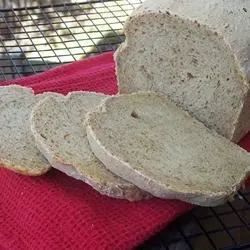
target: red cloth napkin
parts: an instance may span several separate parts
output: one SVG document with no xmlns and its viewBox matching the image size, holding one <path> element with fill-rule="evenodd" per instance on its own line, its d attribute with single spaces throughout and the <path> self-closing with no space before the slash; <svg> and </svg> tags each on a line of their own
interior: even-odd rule
<svg viewBox="0 0 250 250">
<path fill-rule="evenodd" d="M 118 200 L 106 197 L 99 194 L 86 184 L 71 178 L 55 170 L 51 170 L 48 174 L 40 177 L 25 177 L 4 169 L 0 167 L 0 249 L 22 250 L 45 249 L 55 250 L 74 249 L 94 250 L 103 249 L 131 249 L 137 246 L 181 215 L 189 211 L 194 206 L 178 201 L 166 201 L 155 198 L 151 200 L 133 203 L 123 200 Z M 4 84 L 18 84 L 31 87 L 38 93 L 46 91 L 56 91 L 64 94 L 73 90 L 84 90 L 100 92 L 107 94 L 117 94 L 117 87 L 112 53 L 107 53 L 102 55 L 65 65 L 37 75 L 12 81 L 4 82 Z M 250 134 L 242 142 L 243 148 L 250 149 Z"/>
<path fill-rule="evenodd" d="M 160 230 L 179 216 L 190 210 L 192 206 L 180 201 L 167 201 L 155 199 L 133 203 L 123 200 L 112 199 L 99 194 L 90 187 L 82 182 L 73 179 L 55 170 L 51 170 L 48 174 L 40 177 L 28 177 L 19 175 L 0 167 L 0 250 L 38 250 L 42 249 L 57 250 L 71 249 L 75 250 L 122 249 L 131 249 L 138 245 Z M 117 89 L 112 52 L 59 67 L 43 73 L 25 78 L 5 82 L 1 85 L 16 84 L 32 87 L 37 94 L 46 91 L 56 91 L 64 94 L 73 90 L 84 90 L 100 92 L 107 94 L 117 94 Z"/>
</svg>

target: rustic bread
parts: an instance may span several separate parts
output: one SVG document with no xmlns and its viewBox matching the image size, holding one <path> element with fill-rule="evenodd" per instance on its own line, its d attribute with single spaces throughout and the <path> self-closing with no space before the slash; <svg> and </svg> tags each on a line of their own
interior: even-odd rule
<svg viewBox="0 0 250 250">
<path fill-rule="evenodd" d="M 209 127 L 214 129 L 222 135 L 235 142 L 248 132 L 250 127 L 250 96 L 249 92 L 250 74 L 250 1 L 242 0 L 186 0 L 147 0 L 135 11 L 125 24 L 126 41 L 121 46 L 115 54 L 116 68 L 120 93 L 129 93 L 138 91 L 150 90 L 165 94 L 175 102 Z"/>
<path fill-rule="evenodd" d="M 32 89 L 23 87 L 16 85 L 12 85 L 8 86 L 0 87 L 0 142 L 0 162 L 1 166 L 25 175 L 40 175 L 47 172 L 51 166 L 48 162 L 42 155 L 36 147 L 32 134 L 30 130 L 29 118 L 32 109 L 38 101 L 47 96 L 53 93 L 48 93 L 34 96 Z"/>
<path fill-rule="evenodd" d="M 73 92 L 65 96 L 49 97 L 40 102 L 34 109 L 31 116 L 31 129 L 34 135 L 38 147 L 48 160 L 53 167 L 75 178 L 83 181 L 90 185 L 99 192 L 111 197 L 131 200 L 139 200 L 150 196 L 135 186 L 131 184 L 110 172 L 104 166 L 93 154 L 89 146 L 84 123 L 86 112 L 95 110 L 98 105 L 106 96 L 101 94 L 86 92 Z"/>
<path fill-rule="evenodd" d="M 164 96 L 154 93 L 146 92 L 111 97 L 106 99 L 101 110 L 87 114 L 87 135 L 93 152 L 106 167 L 119 176 L 133 183 L 137 186 L 157 197 L 169 199 L 177 199 L 204 206 L 213 206 L 221 204 L 233 197 L 250 171 L 250 154 L 232 142 L 206 127 Z"/>
</svg>

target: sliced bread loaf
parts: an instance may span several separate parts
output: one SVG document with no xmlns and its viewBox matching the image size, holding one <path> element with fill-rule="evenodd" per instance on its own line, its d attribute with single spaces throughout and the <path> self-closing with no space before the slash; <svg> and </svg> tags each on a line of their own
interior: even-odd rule
<svg viewBox="0 0 250 250">
<path fill-rule="evenodd" d="M 51 166 L 36 147 L 34 139 L 30 129 L 29 117 L 32 109 L 38 101 L 49 95 L 54 95 L 51 93 L 47 93 L 35 96 L 32 89 L 27 88 L 15 85 L 0 87 L 0 129 L 0 162 L 1 166 L 25 175 L 40 175 L 48 171 Z"/>
<path fill-rule="evenodd" d="M 106 97 L 105 95 L 86 92 L 73 92 L 66 96 L 49 97 L 41 101 L 34 109 L 31 116 L 31 128 L 35 138 L 37 146 L 49 161 L 53 167 L 75 178 L 83 181 L 90 185 L 99 192 L 108 196 L 118 198 L 131 200 L 139 200 L 150 196 L 133 185 L 110 172 L 93 154 L 89 146 L 84 123 L 86 113 L 89 111 L 94 111 L 102 100 Z"/>
<path fill-rule="evenodd" d="M 132 15 L 125 24 L 126 41 L 121 46 L 115 54 L 116 68 L 120 93 L 127 93 L 148 90 L 159 92 L 169 96 L 172 100 L 208 126 L 227 138 L 236 142 L 250 130 L 250 96 L 249 92 L 250 74 L 250 1 L 242 0 L 146 0 Z"/>
<path fill-rule="evenodd" d="M 177 199 L 204 206 L 213 206 L 221 204 L 233 197 L 250 171 L 250 154 L 238 146 L 206 127 L 165 97 L 154 93 L 146 92 L 111 97 L 106 99 L 101 110 L 87 114 L 87 134 L 92 150 L 108 169 L 119 176 L 133 183 L 137 186 L 157 197 L 168 199 Z"/>
</svg>

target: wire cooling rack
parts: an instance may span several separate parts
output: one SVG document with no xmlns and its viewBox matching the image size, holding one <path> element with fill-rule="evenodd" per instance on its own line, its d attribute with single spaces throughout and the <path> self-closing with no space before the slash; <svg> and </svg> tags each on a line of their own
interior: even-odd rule
<svg viewBox="0 0 250 250">
<path fill-rule="evenodd" d="M 16 8 L 0 8 L 0 80 L 15 78 L 41 72 L 61 64 L 73 61 L 96 54 L 107 51 L 115 50 L 124 39 L 122 28 L 125 20 L 132 10 L 140 4 L 142 0 L 125 0 L 109 1 L 111 0 L 58 3 L 62 1 L 45 1 L 48 5 L 34 6 L 34 1 L 30 1 L 30 7 Z M 238 197 L 235 201 L 216 208 L 196 208 L 185 216 L 177 220 L 170 226 L 143 244 L 137 249 L 158 249 L 181 250 L 191 249 L 200 250 L 221 249 L 225 250 L 240 249 L 250 249 L 250 191 L 240 192 Z M 2 3 L 9 3 L 9 1 L 2 1 Z"/>
<path fill-rule="evenodd" d="M 1 69 L 0 76 L 0 80 L 8 79 L 27 75 L 40 72 L 60 64 L 70 62 L 95 54 L 116 49 L 119 43 L 123 42 L 122 28 L 124 21 L 134 8 L 140 4 L 140 0 L 122 0 L 118 1 L 92 1 L 81 3 L 75 3 L 53 4 L 35 7 L 4 9 L 0 9 L 0 65 Z"/>
</svg>

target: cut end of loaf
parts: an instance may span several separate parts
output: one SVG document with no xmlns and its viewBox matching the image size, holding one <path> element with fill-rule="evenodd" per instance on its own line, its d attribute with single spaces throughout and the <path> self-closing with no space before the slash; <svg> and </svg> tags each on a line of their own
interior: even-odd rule
<svg viewBox="0 0 250 250">
<path fill-rule="evenodd" d="M 150 90 L 165 94 L 172 100 L 199 120 L 225 137 L 238 141 L 240 136 L 244 135 L 250 126 L 250 122 L 245 113 L 240 120 L 239 117 L 242 112 L 242 103 L 248 91 L 248 85 L 245 84 L 241 71 L 229 46 L 226 44 L 222 35 L 197 22 L 182 18 L 172 14 L 170 10 L 168 13 L 161 13 L 150 11 L 139 11 L 134 13 L 132 17 L 128 20 L 125 26 L 126 41 L 118 49 L 114 56 L 116 64 L 116 71 L 120 93 L 130 93 L 142 90 Z"/>
</svg>

